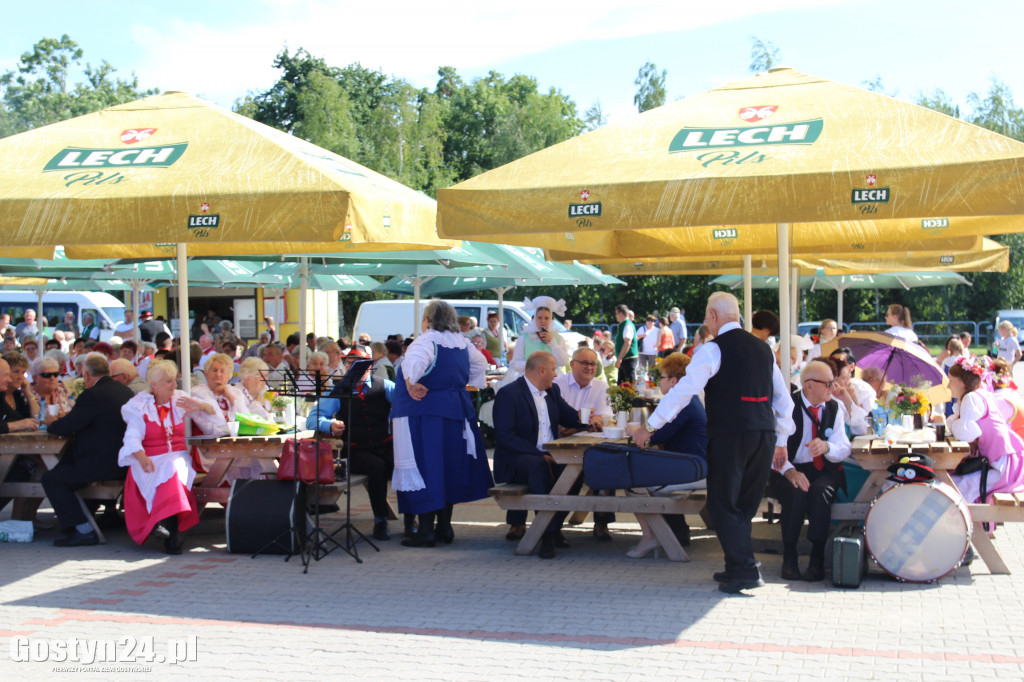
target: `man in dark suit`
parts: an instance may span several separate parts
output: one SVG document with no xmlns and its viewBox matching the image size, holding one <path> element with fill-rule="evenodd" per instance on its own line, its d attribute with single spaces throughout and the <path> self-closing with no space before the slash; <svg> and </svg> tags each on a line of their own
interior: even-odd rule
<svg viewBox="0 0 1024 682">
<path fill-rule="evenodd" d="M 128 470 L 118 466 L 118 452 L 122 446 L 126 425 L 121 414 L 121 407 L 134 396 L 133 390 L 111 379 L 107 358 L 100 353 L 89 353 L 83 365 L 83 377 L 86 388 L 66 415 L 46 417 L 47 429 L 51 434 L 76 438 L 55 468 L 42 476 L 43 488 L 56 513 L 61 527 L 68 535 L 53 542 L 57 546 L 81 546 L 98 544 L 98 537 L 88 521 L 75 495 L 75 491 L 94 481 L 123 480 Z"/>
<path fill-rule="evenodd" d="M 835 374 L 828 363 L 812 359 L 801 372 L 801 390 L 793 394 L 795 432 L 788 438 L 787 459 L 775 464 L 777 473 L 772 476 L 775 495 L 782 505 L 781 528 L 784 549 L 781 576 L 786 580 L 822 581 L 825 575 L 824 561 L 825 545 L 831 526 L 831 506 L 838 491 L 846 486 L 842 463 L 851 453 L 851 445 L 846 435 L 844 419 L 838 403 L 831 394 Z M 797 557 L 797 545 L 805 517 L 809 522 L 807 538 L 813 545 L 807 572 L 799 572 Z"/>
<path fill-rule="evenodd" d="M 524 376 L 497 391 L 493 413 L 497 442 L 494 457 L 494 476 L 496 481 L 526 484 L 531 494 L 548 494 L 557 476 L 564 467 L 555 464 L 551 456 L 542 449 L 542 444 L 558 438 L 558 426 L 576 430 L 586 430 L 588 426 L 580 422 L 578 414 L 561 396 L 559 388 L 553 382 L 555 375 L 555 357 L 549 352 L 537 351 L 528 358 Z M 567 513 L 560 513 L 555 515 L 542 538 L 539 556 L 545 559 L 554 558 L 554 546 L 569 547 L 560 530 Z M 507 513 L 507 521 L 511 527 L 507 539 L 520 539 L 525 531 L 527 511 L 511 510 Z"/>
</svg>

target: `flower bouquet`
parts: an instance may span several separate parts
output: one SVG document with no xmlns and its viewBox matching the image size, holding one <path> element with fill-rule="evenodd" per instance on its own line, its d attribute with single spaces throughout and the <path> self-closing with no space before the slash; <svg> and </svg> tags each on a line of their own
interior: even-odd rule
<svg viewBox="0 0 1024 682">
<path fill-rule="evenodd" d="M 634 400 L 639 396 L 634 386 L 628 382 L 624 382 L 614 386 L 610 386 L 607 391 L 612 408 L 616 413 L 621 412 L 627 412 L 632 409 Z"/>
<path fill-rule="evenodd" d="M 74 379 L 69 390 L 69 397 L 73 400 L 82 394 L 86 388 L 83 378 L 79 377 Z"/>
<path fill-rule="evenodd" d="M 930 414 L 931 404 L 923 391 L 927 389 L 927 385 L 914 388 L 901 384 L 896 384 L 893 389 L 888 405 L 890 413 L 896 415 L 898 420 L 905 415 L 915 416 L 915 427 L 919 428 L 919 424 L 923 424 L 924 418 Z"/>
</svg>

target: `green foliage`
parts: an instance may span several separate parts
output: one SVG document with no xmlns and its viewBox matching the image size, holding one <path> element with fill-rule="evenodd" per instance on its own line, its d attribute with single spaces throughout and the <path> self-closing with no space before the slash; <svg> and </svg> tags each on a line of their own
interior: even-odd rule
<svg viewBox="0 0 1024 682">
<path fill-rule="evenodd" d="M 115 69 L 104 60 L 96 68 L 89 63 L 82 66 L 83 50 L 66 34 L 59 39 L 45 38 L 36 43 L 31 51 L 23 54 L 17 69 L 0 75 L 0 88 L 2 92 L 2 108 L 0 112 L 0 138 L 154 94 L 156 90 L 140 91 L 134 73 L 129 80 L 114 77 Z M 81 70 L 85 78 L 84 82 L 71 83 L 76 70 Z"/>
<path fill-rule="evenodd" d="M 769 70 L 780 63 L 781 55 L 779 48 L 774 45 L 771 41 L 763 40 L 755 36 L 751 36 L 752 44 L 750 56 L 751 56 L 751 62 L 749 66 L 750 72 L 755 74 L 765 72 Z"/>
<path fill-rule="evenodd" d="M 587 131 L 591 131 L 601 127 L 607 124 L 607 118 L 604 114 L 600 101 L 596 100 L 592 106 L 585 111 L 583 121 L 584 127 Z"/>
<path fill-rule="evenodd" d="M 655 65 L 651 62 L 647 62 L 641 67 L 634 83 L 637 87 L 637 92 L 633 100 L 640 113 L 664 105 L 666 101 L 665 83 L 668 71 L 664 70 L 659 73 Z"/>
</svg>

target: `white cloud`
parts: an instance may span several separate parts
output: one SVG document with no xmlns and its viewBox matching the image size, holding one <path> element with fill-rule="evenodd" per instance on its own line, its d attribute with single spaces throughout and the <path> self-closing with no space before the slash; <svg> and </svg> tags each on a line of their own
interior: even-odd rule
<svg viewBox="0 0 1024 682">
<path fill-rule="evenodd" d="M 226 106 L 249 90 L 266 90 L 277 76 L 270 63 L 286 44 L 293 51 L 301 47 L 337 67 L 354 62 L 406 78 L 420 86 L 432 85 L 439 65 L 452 65 L 461 70 L 481 68 L 584 40 L 607 40 L 691 29 L 754 15 L 799 7 L 841 3 L 849 0 L 738 0 L 697 5 L 677 0 L 635 0 L 624 7 L 621 0 L 593 0 L 588 4 L 524 0 L 511 7 L 459 0 L 437 3 L 399 1 L 378 4 L 321 0 L 267 1 L 249 6 L 251 11 L 234 25 L 222 27 L 196 20 L 170 19 L 156 27 L 135 25 L 131 33 L 142 54 L 133 67 L 145 86 L 191 91 Z"/>
</svg>

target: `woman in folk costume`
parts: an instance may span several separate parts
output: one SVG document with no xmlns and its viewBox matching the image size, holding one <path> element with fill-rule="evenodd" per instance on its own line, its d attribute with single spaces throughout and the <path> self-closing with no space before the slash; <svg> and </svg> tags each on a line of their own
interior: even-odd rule
<svg viewBox="0 0 1024 682">
<path fill-rule="evenodd" d="M 158 360 L 150 363 L 147 378 L 150 389 L 138 394 L 122 407 L 121 413 L 127 425 L 123 445 L 118 456 L 119 465 L 129 467 L 124 493 L 125 522 L 129 533 L 138 544 L 143 544 L 157 523 L 162 523 L 169 533 L 164 546 L 168 554 L 182 554 L 182 533 L 198 523 L 197 504 L 191 489 L 196 473 L 186 449 L 184 438 L 184 418 L 195 416 L 201 407 L 201 402 L 176 389 L 177 367 L 172 361 Z"/>
<path fill-rule="evenodd" d="M 483 388 L 486 384 L 486 361 L 469 340 L 460 334 L 455 310 L 443 301 L 433 300 L 425 307 L 421 333 L 408 348 L 397 374 L 391 410 L 395 466 L 391 485 L 397 492 L 400 513 L 419 515 L 419 532 L 401 543 L 406 546 L 433 547 L 437 541 L 449 544 L 455 539 L 451 524 L 453 505 L 485 498 L 493 481 L 474 409 L 466 389 L 467 384 Z"/>
<path fill-rule="evenodd" d="M 1018 391 L 1013 377 L 1012 364 L 1002 359 L 996 359 L 992 364 L 994 394 L 1001 411 L 1011 430 L 1024 439 L 1024 400 Z M 986 356 L 982 361 L 989 361 Z"/>
<path fill-rule="evenodd" d="M 991 468 L 986 472 L 983 466 L 972 472 L 953 475 L 952 478 L 968 503 L 987 502 L 993 492 L 1024 492 L 1024 440 L 1009 428 L 994 396 L 986 383 L 992 379 L 985 368 L 969 359 L 961 358 L 949 369 L 949 387 L 953 397 L 959 399 L 952 415 L 946 422 L 955 439 L 971 443 L 972 453 L 957 469 L 962 469 L 966 461 L 973 458 L 975 449 L 979 456 L 986 457 Z"/>
<path fill-rule="evenodd" d="M 524 310 L 535 313 L 530 322 L 524 329 L 516 343 L 510 368 L 513 379 L 524 374 L 527 358 L 535 352 L 542 351 L 551 353 L 555 358 L 557 374 L 562 374 L 570 359 L 570 353 L 566 343 L 554 325 L 553 315 L 564 317 L 566 310 L 565 301 L 561 299 L 557 301 L 549 296 L 539 296 L 532 300 L 528 298 L 524 299 Z"/>
</svg>

